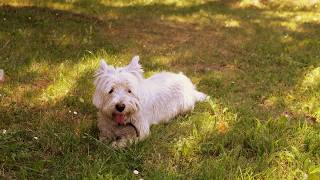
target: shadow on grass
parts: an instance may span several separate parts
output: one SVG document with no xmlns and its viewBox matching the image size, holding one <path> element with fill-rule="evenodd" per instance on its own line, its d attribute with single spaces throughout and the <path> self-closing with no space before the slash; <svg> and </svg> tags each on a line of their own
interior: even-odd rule
<svg viewBox="0 0 320 180">
<path fill-rule="evenodd" d="M 295 31 L 280 24 L 284 22 L 290 22 L 297 14 L 293 14 L 288 17 L 266 14 L 269 10 L 250 8 L 240 8 L 232 7 L 235 1 L 222 2 L 218 1 L 179 7 L 173 4 L 158 4 L 119 6 L 106 5 L 98 1 L 78 1 L 67 3 L 63 1 L 29 1 L 35 5 L 48 6 L 52 3 L 71 5 L 69 10 L 58 10 L 45 7 L 23 7 L 1 6 L 0 15 L 4 25 L 0 27 L 1 33 L 2 51 L 0 66 L 4 67 L 14 86 L 26 85 L 35 82 L 29 89 L 32 99 L 32 90 L 43 81 L 40 77 L 48 76 L 40 90 L 46 88 L 53 80 L 56 72 L 39 72 L 30 70 L 32 64 L 38 63 L 47 64 L 50 71 L 65 63 L 77 63 L 87 51 L 95 53 L 98 49 L 105 49 L 109 55 L 118 55 L 128 49 L 132 52 L 139 52 L 146 57 L 142 62 L 147 71 L 160 70 L 164 69 L 176 71 L 184 71 L 190 76 L 199 79 L 199 88 L 209 94 L 220 98 L 228 107 L 232 107 L 242 115 L 247 115 L 262 118 L 280 114 L 285 108 L 283 96 L 297 85 L 305 72 L 305 68 L 319 65 L 319 38 L 317 38 L 319 23 L 303 23 L 298 25 L 303 31 Z M 273 96 L 279 97 L 275 106 L 264 108 L 264 100 Z M 153 57 L 161 55 L 170 60 L 167 62 L 156 61 Z M 227 26 L 230 20 L 238 22 L 236 26 Z M 180 22 L 178 18 L 185 19 L 185 22 Z M 73 11 L 84 13 L 88 15 L 74 13 Z M 123 46 L 127 41 L 130 46 Z"/>
<path fill-rule="evenodd" d="M 0 15 L 2 23 L 0 30 L 1 32 L 1 42 L 3 46 L 0 51 L 2 60 L 0 65 L 6 69 L 8 74 L 14 81 L 15 75 L 24 72 L 30 66 L 35 63 L 46 63 L 53 68 L 66 61 L 75 63 L 81 59 L 87 52 L 94 52 L 100 49 L 104 48 L 108 53 L 113 54 L 119 52 L 119 48 L 114 47 L 113 43 L 109 40 L 107 36 L 101 35 L 101 30 L 107 25 L 102 21 L 95 17 L 78 14 L 72 12 L 38 7 L 24 7 L 0 6 Z"/>
<path fill-rule="evenodd" d="M 288 17 L 274 16 L 265 13 L 269 11 L 252 8 L 234 8 L 220 1 L 185 7 L 159 4 L 123 6 L 109 6 L 96 1 L 76 1 L 70 10 L 57 10 L 49 8 L 1 6 L 0 11 L 0 20 L 4 22 L 0 28 L 1 57 L 0 66 L 4 67 L 11 81 L 7 88 L 11 90 L 17 87 L 34 83 L 24 95 L 22 101 L 31 94 L 31 99 L 37 97 L 60 74 L 55 69 L 66 63 L 75 64 L 89 51 L 94 54 L 100 49 L 105 49 L 109 55 L 118 56 L 122 53 L 141 53 L 142 62 L 147 72 L 160 70 L 183 71 L 198 82 L 199 89 L 220 100 L 224 108 L 228 108 L 238 116 L 240 121 L 234 124 L 230 132 L 218 136 L 215 131 L 199 141 L 200 150 L 194 155 L 197 161 L 205 160 L 199 166 L 198 171 L 188 173 L 202 177 L 214 175 L 203 170 L 210 166 L 217 172 L 215 177 L 222 177 L 230 171 L 240 174 L 237 169 L 239 165 L 244 170 L 248 164 L 253 170 L 248 169 L 248 173 L 259 173 L 270 166 L 269 161 L 273 153 L 284 151 L 291 143 L 287 135 L 298 141 L 299 133 L 287 128 L 300 126 L 278 122 L 262 122 L 262 126 L 255 119 L 268 119 L 272 116 L 277 117 L 286 109 L 285 96 L 299 84 L 307 68 L 319 65 L 319 22 L 298 23 L 299 30 L 284 26 L 281 23 L 293 21 L 292 17 L 298 16 L 299 12 Z M 24 140 L 31 143 L 33 136 L 40 136 L 40 145 L 19 144 L 20 138 L 13 140 L 14 152 L 33 151 L 32 155 L 25 158 L 23 153 L 19 165 L 34 168 L 44 174 L 57 176 L 74 175 L 85 170 L 85 174 L 113 173 L 117 175 L 130 176 L 132 168 L 140 167 L 146 169 L 145 173 L 155 175 L 158 167 L 144 168 L 146 162 L 160 160 L 166 151 L 175 160 L 168 169 L 163 170 L 164 174 L 172 170 L 172 175 L 178 177 L 188 170 L 190 163 L 186 157 L 174 158 L 176 141 L 188 136 L 194 125 L 197 112 L 190 116 L 195 120 L 184 126 L 183 120 L 188 121 L 188 117 L 178 119 L 169 126 L 163 125 L 152 129 L 154 133 L 149 140 L 153 143 L 144 142 L 141 147 L 134 146 L 125 153 L 116 153 L 94 141 L 97 136 L 97 130 L 94 126 L 96 110 L 91 103 L 93 88 L 91 81 L 92 70 L 81 73 L 70 91 L 55 104 L 35 105 L 13 101 L 7 106 L 0 107 L 1 127 L 26 129 L 27 135 Z M 37 63 L 44 64 L 49 67 L 42 71 L 33 70 L 31 66 Z M 50 160 L 42 165 L 29 164 L 34 157 L 40 160 Z M 312 152 L 318 154 L 315 142 L 309 137 L 309 145 Z M 76 165 L 79 161 L 84 164 L 88 162 L 94 165 L 91 169 L 84 165 Z M 5 146 L 6 157 L 12 156 L 9 146 Z M 276 97 L 276 102 L 267 104 L 269 97 Z M 18 171 L 19 167 L 15 165 L 9 170 Z M 5 163 L 15 164 L 15 158 Z M 37 172 L 26 168 L 26 173 Z M 72 11 L 85 13 L 88 15 L 77 14 Z M 42 2 L 41 6 L 49 5 Z M 46 1 L 50 3 L 59 1 Z"/>
</svg>

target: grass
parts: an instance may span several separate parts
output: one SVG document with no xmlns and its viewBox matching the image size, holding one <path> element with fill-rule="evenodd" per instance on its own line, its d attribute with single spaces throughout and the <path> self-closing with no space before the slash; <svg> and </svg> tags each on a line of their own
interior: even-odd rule
<svg viewBox="0 0 320 180">
<path fill-rule="evenodd" d="M 6 80 L 1 84 L 0 93 L 0 176 L 5 179 L 140 179 L 289 179 L 320 179 L 320 69 L 320 4 L 315 1 L 253 1 L 249 0 L 235 1 L 177 1 L 173 0 L 151 1 L 62 0 L 39 1 L 35 0 L 0 0 L 0 67 L 6 72 Z M 178 117 L 169 124 L 153 126 L 150 137 L 143 142 L 121 150 L 115 150 L 97 140 L 96 111 L 91 102 L 93 90 L 92 75 L 100 58 L 105 58 L 109 64 L 124 66 L 134 54 L 139 54 L 147 76 L 163 70 L 186 73 L 200 90 L 212 96 L 210 101 L 198 104 L 193 112 L 183 117 Z M 139 171 L 139 175 L 132 174 L 135 169 Z"/>
</svg>

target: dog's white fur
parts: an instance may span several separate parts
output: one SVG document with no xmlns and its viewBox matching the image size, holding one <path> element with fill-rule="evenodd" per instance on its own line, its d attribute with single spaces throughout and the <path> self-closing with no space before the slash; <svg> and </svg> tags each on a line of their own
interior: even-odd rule
<svg viewBox="0 0 320 180">
<path fill-rule="evenodd" d="M 107 65 L 105 61 L 101 59 L 99 69 L 96 71 L 94 85 L 95 83 L 96 89 L 93 98 L 93 103 L 99 110 L 98 126 L 100 130 L 100 139 L 110 138 L 112 131 L 109 129 L 116 125 L 114 118 L 114 115 L 118 113 L 115 107 L 118 103 L 125 104 L 125 110 L 120 114 L 123 114 L 125 118 L 125 123 L 132 123 L 136 129 L 140 140 L 145 138 L 150 132 L 150 125 L 162 122 L 167 122 L 176 116 L 193 110 L 194 106 L 197 101 L 202 101 L 206 99 L 206 95 L 204 93 L 197 91 L 190 79 L 181 73 L 177 74 L 169 72 L 163 72 L 154 75 L 146 79 L 143 76 L 143 71 L 141 66 L 139 63 L 139 57 L 135 55 L 129 65 L 125 67 L 116 68 L 110 65 Z"/>
</svg>

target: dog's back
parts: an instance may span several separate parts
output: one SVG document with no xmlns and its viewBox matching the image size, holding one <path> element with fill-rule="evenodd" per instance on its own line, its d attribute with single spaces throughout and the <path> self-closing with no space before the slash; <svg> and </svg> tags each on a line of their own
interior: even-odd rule
<svg viewBox="0 0 320 180">
<path fill-rule="evenodd" d="M 197 91 L 195 87 L 192 83 L 190 79 L 181 73 L 178 74 L 169 72 L 161 72 L 163 73 L 156 74 L 145 80 L 141 83 L 141 89 L 143 89 L 142 93 L 144 94 L 141 105 L 146 106 L 142 109 L 147 116 L 150 124 L 156 124 L 160 122 L 167 122 L 173 118 L 177 115 L 185 113 L 192 110 L 194 107 L 195 102 L 205 99 L 206 95 L 202 93 Z"/>
</svg>

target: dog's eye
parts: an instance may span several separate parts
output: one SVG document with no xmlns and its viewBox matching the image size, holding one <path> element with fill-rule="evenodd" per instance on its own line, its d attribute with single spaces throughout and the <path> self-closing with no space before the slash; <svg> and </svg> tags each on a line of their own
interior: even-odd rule
<svg viewBox="0 0 320 180">
<path fill-rule="evenodd" d="M 111 94 L 113 91 L 113 89 L 112 89 L 107 93 Z"/>
<path fill-rule="evenodd" d="M 131 90 L 129 88 L 128 93 L 131 93 Z"/>
</svg>

